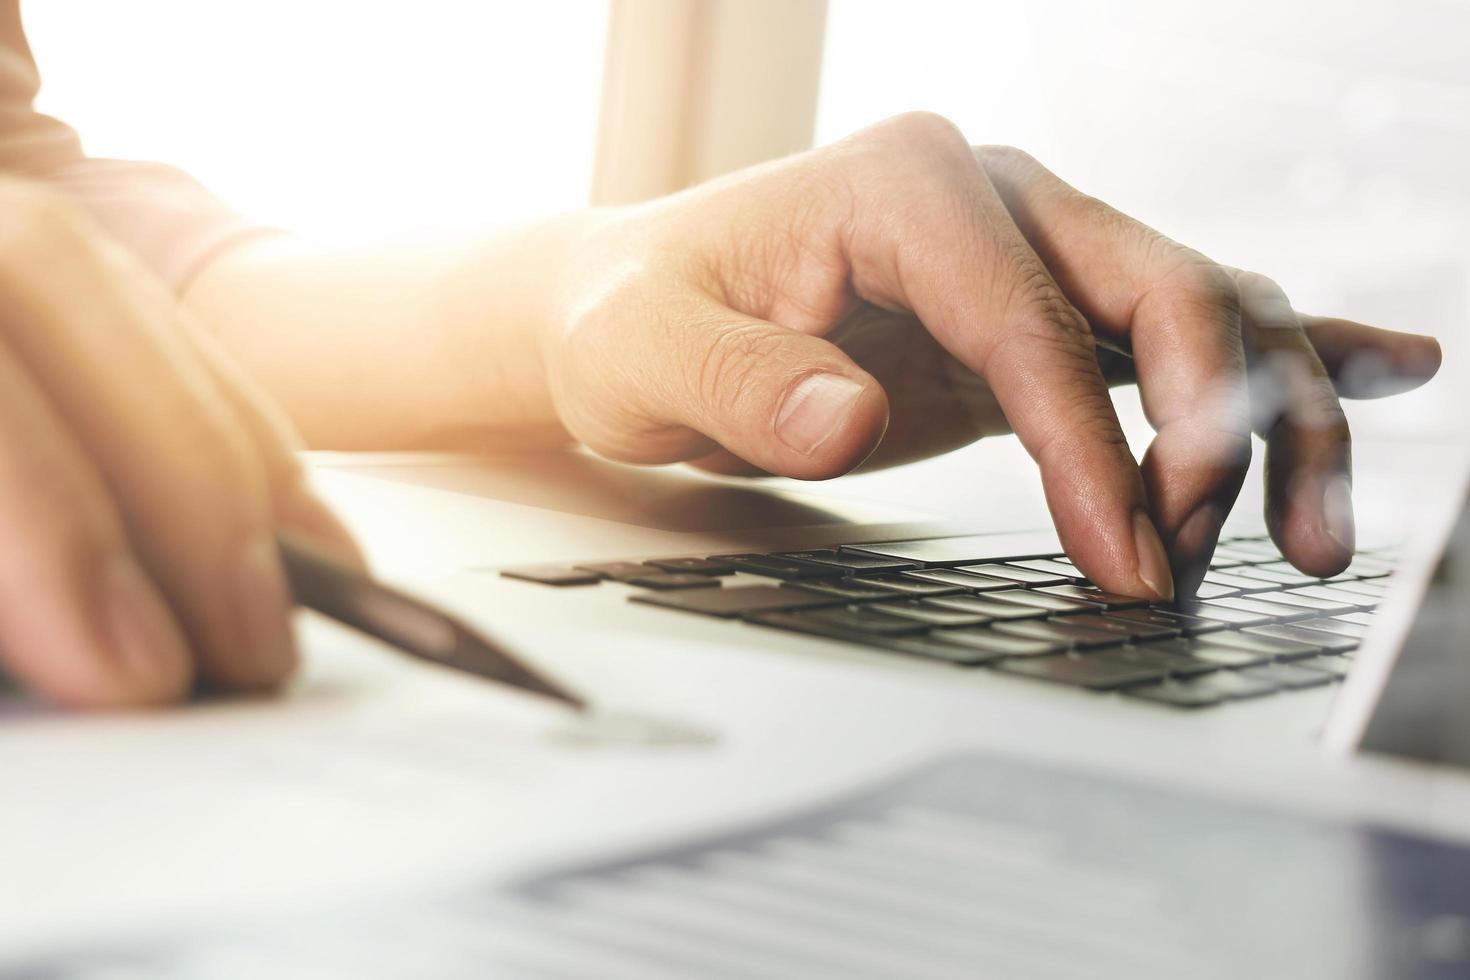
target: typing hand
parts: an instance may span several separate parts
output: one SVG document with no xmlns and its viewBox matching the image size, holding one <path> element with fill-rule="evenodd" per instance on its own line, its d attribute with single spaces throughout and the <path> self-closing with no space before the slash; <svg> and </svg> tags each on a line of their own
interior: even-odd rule
<svg viewBox="0 0 1470 980">
<path fill-rule="evenodd" d="M 1250 461 L 1252 429 L 1267 441 L 1268 525 L 1285 555 L 1302 570 L 1328 576 L 1348 564 L 1354 542 L 1348 429 L 1337 397 L 1407 390 L 1432 376 L 1440 361 L 1434 340 L 1298 313 L 1270 279 L 1221 266 L 1075 190 L 1014 148 L 972 146 L 944 119 L 917 113 L 884 122 L 840 143 L 617 213 L 584 241 L 560 324 L 543 351 L 557 411 L 571 433 L 609 457 L 642 462 L 693 460 L 726 472 L 746 469 L 806 479 L 834 477 L 863 463 L 893 463 L 951 449 L 987 434 L 1013 429 L 1039 465 L 1057 531 L 1076 564 L 1103 588 L 1152 598 L 1190 592 L 1199 580 Z M 1130 454 L 1110 400 L 1108 383 L 1136 381 L 1156 436 L 1140 465 Z M 1098 346 L 1132 350 L 1131 362 Z"/>
<path fill-rule="evenodd" d="M 350 556 L 355 549 L 333 516 L 306 490 L 287 430 L 183 321 L 171 296 L 67 204 L 30 184 L 0 181 L 0 479 L 0 662 L 14 678 L 61 705 L 87 707 L 162 703 L 183 697 L 196 681 L 241 690 L 275 685 L 291 670 L 295 656 L 288 618 L 289 600 L 274 544 L 273 527 L 285 523 Z"/>
</svg>

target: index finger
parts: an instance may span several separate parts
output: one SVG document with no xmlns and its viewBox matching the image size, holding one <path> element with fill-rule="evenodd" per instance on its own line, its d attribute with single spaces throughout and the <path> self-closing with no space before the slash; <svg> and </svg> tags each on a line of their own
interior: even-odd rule
<svg viewBox="0 0 1470 980">
<path fill-rule="evenodd" d="M 1155 520 L 1164 536 L 1182 594 L 1190 592 L 1204 574 L 1224 520 L 1240 490 L 1251 457 L 1250 418 L 1239 299 L 1233 275 L 1216 264 L 1066 184 L 1024 153 L 1009 148 L 981 147 L 975 151 L 1018 224 L 1066 291 L 1101 335 L 1126 341 L 1132 348 L 1144 410 L 1157 435 L 1144 458 L 1143 471 Z"/>
<path fill-rule="evenodd" d="M 892 168 L 892 156 L 863 177 L 868 192 L 848 231 L 847 252 L 852 257 L 854 286 L 862 297 L 880 305 L 911 309 L 949 352 L 986 379 L 1016 434 L 1040 467 L 1047 499 L 1060 538 L 1079 568 L 1106 590 L 1171 600 L 1173 585 L 1165 549 L 1151 520 L 1144 484 L 1120 427 L 1096 359 L 1092 332 L 1019 230 L 961 135 L 948 124 L 923 117 L 889 123 L 889 133 L 901 136 L 903 168 Z M 904 223 L 896 226 L 891 212 L 871 208 L 871 201 L 893 202 Z M 914 155 L 915 144 L 929 152 Z"/>
</svg>

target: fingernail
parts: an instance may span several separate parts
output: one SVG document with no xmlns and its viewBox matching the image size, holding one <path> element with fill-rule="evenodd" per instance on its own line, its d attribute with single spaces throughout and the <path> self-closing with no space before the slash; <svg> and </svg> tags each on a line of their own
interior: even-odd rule
<svg viewBox="0 0 1470 980">
<path fill-rule="evenodd" d="M 864 390 L 861 384 L 837 375 L 823 373 L 808 376 L 789 392 L 777 415 L 776 430 L 779 437 L 789 448 L 804 455 L 812 454 L 841 426 L 853 409 Z"/>
<path fill-rule="evenodd" d="M 1343 475 L 1328 479 L 1324 488 L 1322 502 L 1322 531 L 1350 555 L 1355 551 L 1355 522 L 1353 508 L 1351 481 Z"/>
<path fill-rule="evenodd" d="M 1208 571 L 1208 565 L 1226 515 L 1225 509 L 1215 503 L 1208 502 L 1198 506 L 1185 520 L 1175 536 L 1171 554 L 1171 564 L 1175 574 L 1174 582 L 1176 595 L 1191 595 L 1198 587 L 1200 581 Z"/>
<path fill-rule="evenodd" d="M 1173 555 L 1175 564 L 1202 563 L 1211 556 L 1225 518 L 1225 510 L 1216 503 L 1208 502 L 1197 507 L 1184 521 L 1174 539 Z"/>
<path fill-rule="evenodd" d="M 140 687 L 161 699 L 180 696 L 189 679 L 188 654 L 184 639 L 147 575 L 131 558 L 120 556 L 110 561 L 104 573 L 103 593 L 110 638 L 124 672 Z"/>
<path fill-rule="evenodd" d="M 1138 578 L 1162 601 L 1171 601 L 1174 597 L 1174 585 L 1167 555 L 1161 539 L 1150 518 L 1145 512 L 1134 512 L 1133 518 Z"/>
<path fill-rule="evenodd" d="M 244 634 L 247 646 L 246 654 L 254 659 L 261 672 L 272 680 L 282 678 L 294 666 L 295 650 L 289 621 L 290 601 L 276 545 L 271 537 L 263 536 L 250 541 L 242 553 L 239 564 L 238 581 L 240 611 L 244 619 Z"/>
</svg>

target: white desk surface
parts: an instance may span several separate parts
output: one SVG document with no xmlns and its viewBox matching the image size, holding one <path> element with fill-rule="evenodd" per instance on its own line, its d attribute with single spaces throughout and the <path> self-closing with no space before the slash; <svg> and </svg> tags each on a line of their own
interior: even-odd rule
<svg viewBox="0 0 1470 980">
<path fill-rule="evenodd" d="M 1263 710 L 1254 735 L 1225 739 L 1157 725 L 1158 712 L 1095 708 L 1085 699 L 1012 697 L 1026 683 L 998 677 L 995 685 L 951 685 L 932 670 L 839 669 L 821 656 L 757 655 L 722 644 L 648 645 L 626 630 L 516 625 L 505 637 L 606 704 L 699 723 L 721 734 L 715 745 L 632 748 L 568 744 L 551 735 L 562 723 L 555 712 L 486 684 L 407 661 L 332 626 L 306 622 L 307 667 L 289 695 L 276 700 L 209 704 L 143 716 L 68 717 L 15 705 L 0 715 L 0 767 L 8 785 L 0 811 L 0 952 L 144 926 L 359 897 L 438 879 L 494 879 L 546 860 L 715 827 L 822 797 L 938 752 L 969 746 L 1238 794 L 1319 811 L 1355 814 L 1470 841 L 1470 776 L 1384 759 L 1324 760 L 1288 717 Z M 406 534 L 412 514 L 390 526 L 358 524 L 376 558 L 422 568 L 425 543 Z M 469 612 L 482 585 L 465 575 L 435 585 L 433 593 Z M 372 512 L 352 502 L 360 487 L 327 474 L 324 483 L 355 521 Z M 951 462 L 973 480 L 977 458 L 991 475 L 1016 463 L 999 450 Z M 1360 502 L 1393 499 L 1391 480 L 1360 476 Z M 1411 464 L 1385 450 L 1385 472 L 1403 479 Z M 892 478 L 875 476 L 834 489 L 857 493 Z M 1392 504 L 1370 503 L 1393 524 Z M 957 495 L 939 507 L 963 506 Z"/>
</svg>

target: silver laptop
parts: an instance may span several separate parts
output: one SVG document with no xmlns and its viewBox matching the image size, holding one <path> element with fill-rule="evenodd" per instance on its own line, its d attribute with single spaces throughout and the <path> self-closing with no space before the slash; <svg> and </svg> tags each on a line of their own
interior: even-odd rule
<svg viewBox="0 0 1470 980">
<path fill-rule="evenodd" d="M 794 811 L 594 859 L 578 858 L 504 883 L 475 878 L 247 921 L 229 920 L 76 944 L 0 965 L 3 978 L 480 977 L 574 980 L 811 978 L 945 980 L 975 977 L 1353 980 L 1438 980 L 1470 976 L 1470 848 L 1341 813 L 1302 810 L 970 749 L 928 760 Z M 1259 536 L 1235 535 L 1222 546 L 1216 582 L 1226 591 L 1190 613 L 1150 609 L 1092 594 L 1043 538 L 1017 534 L 874 538 L 842 525 L 717 532 L 754 543 L 804 535 L 802 545 L 739 551 L 708 547 L 711 531 L 660 531 L 695 546 L 537 565 L 466 571 L 484 620 L 531 624 L 554 615 L 588 624 L 589 648 L 566 655 L 596 657 L 598 629 L 639 631 L 649 644 L 724 638 L 757 656 L 805 656 L 880 669 L 930 671 L 937 680 L 1001 688 L 1005 697 L 1073 697 L 1080 710 L 1152 713 L 1159 723 L 1209 725 L 1244 716 L 1260 723 L 1264 705 L 1298 716 L 1349 678 L 1326 733 L 1331 744 L 1470 765 L 1470 718 L 1462 708 L 1470 681 L 1470 479 L 1446 473 L 1458 488 L 1398 554 L 1380 550 L 1329 582 L 1296 583 Z M 492 489 L 503 499 L 489 510 L 514 518 L 516 478 L 451 460 L 421 461 L 383 486 L 369 509 L 404 504 L 393 483 L 431 484 L 474 512 Z M 967 598 L 1042 610 L 1042 615 L 989 615 L 981 622 L 937 622 L 927 610 L 982 611 Z M 524 525 L 485 526 L 507 547 L 519 547 Z M 565 516 L 585 545 L 598 526 Z M 720 584 L 669 582 L 667 576 L 708 575 Z M 403 510 L 404 537 L 426 535 Z M 603 518 L 607 535 L 641 535 Z M 1224 621 L 1215 610 L 1249 613 L 1249 621 Z M 988 629 L 986 641 L 946 638 Z M 1051 606 L 1054 598 L 1093 607 Z"/>
<path fill-rule="evenodd" d="M 495 461 L 423 456 L 320 459 L 328 491 L 345 482 L 342 500 L 378 502 L 358 516 L 376 527 L 395 520 L 401 536 L 422 538 L 425 551 L 447 552 L 480 621 L 524 639 L 534 660 L 538 624 L 587 626 L 591 636 L 619 633 L 649 645 L 721 644 L 753 657 L 807 657 L 873 669 L 929 672 L 939 683 L 976 685 L 1009 698 L 1071 698 L 1082 711 L 1140 712 L 1162 724 L 1219 726 L 1248 735 L 1298 733 L 1304 746 L 1321 734 L 1331 702 L 1364 657 L 1361 650 L 1406 555 L 1395 542 L 1369 546 L 1340 575 L 1321 580 L 1294 570 L 1261 531 L 1226 531 L 1196 600 L 1176 606 L 1155 606 L 1097 589 L 1065 558 L 1051 529 L 1006 530 L 1010 515 L 995 508 L 974 524 L 916 519 L 901 508 L 707 478 L 675 469 L 649 470 L 617 465 L 578 453 Z M 1377 661 L 1368 673 L 1379 688 L 1387 672 Z M 1445 485 L 1464 476 L 1447 465 Z"/>
</svg>

